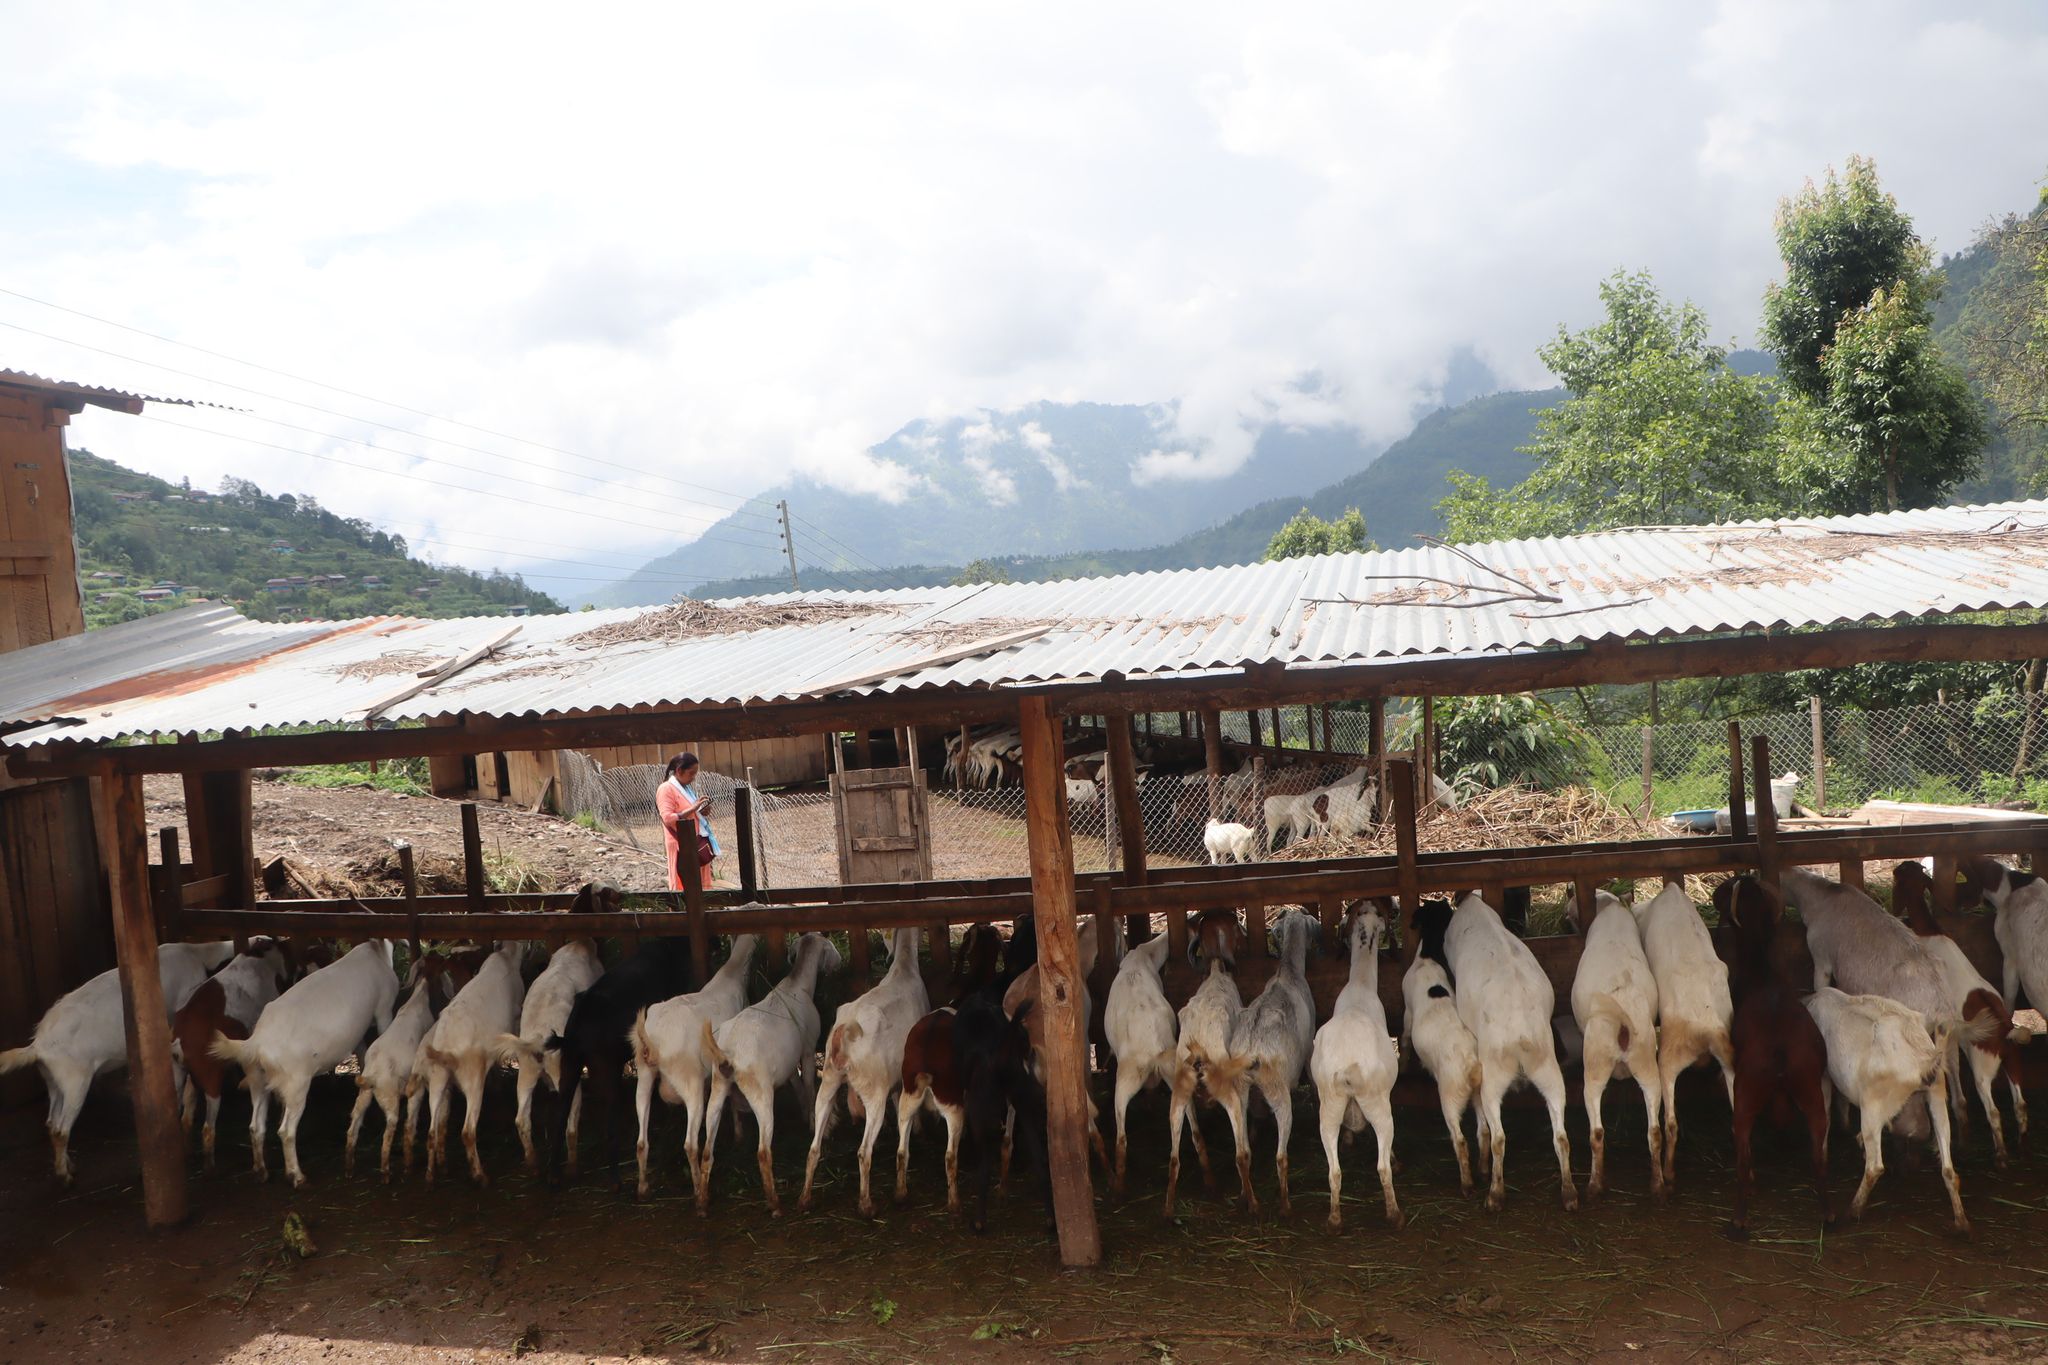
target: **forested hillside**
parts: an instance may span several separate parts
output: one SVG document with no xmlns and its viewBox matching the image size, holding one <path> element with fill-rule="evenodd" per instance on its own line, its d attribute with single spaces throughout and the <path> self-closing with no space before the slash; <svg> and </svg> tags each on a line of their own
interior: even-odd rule
<svg viewBox="0 0 2048 1365">
<path fill-rule="evenodd" d="M 132 471 L 81 449 L 69 453 L 88 628 L 131 620 L 202 598 L 227 600 L 253 619 L 331 619 L 380 614 L 444 617 L 561 611 L 562 605 L 514 575 L 484 574 L 432 564 L 409 555 L 405 540 L 290 494 L 271 495 L 247 480 L 229 479 L 217 494 Z"/>
</svg>

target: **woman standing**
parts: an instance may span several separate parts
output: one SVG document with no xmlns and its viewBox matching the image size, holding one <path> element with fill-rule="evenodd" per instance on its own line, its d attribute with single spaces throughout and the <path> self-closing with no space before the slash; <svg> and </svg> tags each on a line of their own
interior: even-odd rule
<svg viewBox="0 0 2048 1365">
<path fill-rule="evenodd" d="M 700 766 L 696 754 L 683 751 L 670 759 L 665 780 L 657 788 L 656 803 L 664 833 L 671 890 L 684 890 L 683 871 L 694 867 L 704 889 L 710 889 L 713 883 L 712 860 L 721 850 L 708 818 L 710 798 L 700 798 L 693 787 Z M 710 858 L 702 853 L 707 848 Z"/>
</svg>

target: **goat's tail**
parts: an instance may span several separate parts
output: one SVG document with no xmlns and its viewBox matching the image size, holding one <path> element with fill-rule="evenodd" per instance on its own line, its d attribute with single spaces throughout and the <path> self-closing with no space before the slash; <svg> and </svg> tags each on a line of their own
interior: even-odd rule
<svg viewBox="0 0 2048 1365">
<path fill-rule="evenodd" d="M 1632 1033 L 1626 1010 L 1610 993 L 1600 992 L 1592 995 L 1582 1031 L 1589 1035 L 1597 1022 L 1613 1028 L 1617 1052 L 1625 1054 L 1631 1049 Z"/>
<path fill-rule="evenodd" d="M 711 1021 L 707 1018 L 701 1021 L 701 1049 L 707 1064 L 729 1080 L 734 1076 L 734 1068 L 730 1059 L 717 1042 Z"/>
<path fill-rule="evenodd" d="M 231 1038 L 223 1032 L 216 1030 L 208 1047 L 208 1054 L 219 1060 L 240 1064 L 246 1074 L 261 1069 L 253 1048 L 248 1040 Z"/>
<path fill-rule="evenodd" d="M 521 1066 L 541 1066 L 544 1062 L 545 1044 L 528 1041 L 515 1033 L 506 1032 L 498 1034 L 491 1040 L 490 1045 L 496 1060 L 503 1064 L 517 1064 Z"/>
<path fill-rule="evenodd" d="M 846 1070 L 849 1064 L 849 1053 L 852 1047 L 865 1033 L 859 1020 L 848 1020 L 835 1025 L 828 1039 L 825 1055 L 828 1065 L 842 1071 Z"/>
<path fill-rule="evenodd" d="M 36 1063 L 38 1054 L 35 1047 L 32 1043 L 26 1046 L 0 1051 L 0 1076 L 28 1067 Z"/>
<path fill-rule="evenodd" d="M 1995 1055 L 2000 1052 L 2004 1041 L 2012 1032 L 2011 1011 L 1994 991 L 1978 988 L 1969 992 L 1962 1005 L 1962 1023 L 1957 1036 L 1961 1043 Z"/>
<path fill-rule="evenodd" d="M 1227 1056 L 1204 1064 L 1202 1075 L 1204 1083 L 1213 1097 L 1231 1092 L 1247 1074 L 1258 1069 L 1258 1058 L 1251 1056 Z"/>
</svg>

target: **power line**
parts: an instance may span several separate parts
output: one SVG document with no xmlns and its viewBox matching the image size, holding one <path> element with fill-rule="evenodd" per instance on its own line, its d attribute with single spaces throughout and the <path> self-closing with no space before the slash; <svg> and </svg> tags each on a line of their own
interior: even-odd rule
<svg viewBox="0 0 2048 1365">
<path fill-rule="evenodd" d="M 509 440 L 538 449 L 639 474 L 662 478 L 684 487 L 691 487 L 744 503 L 752 501 L 755 495 L 745 495 L 665 474 L 641 470 L 634 466 L 561 448 L 545 443 L 465 422 L 426 410 L 359 392 L 265 365 L 92 314 L 0 286 L 0 293 L 106 326 L 190 350 L 252 369 L 396 410 L 406 412 L 499 439 Z M 50 337 L 66 344 L 83 345 L 60 338 Z M 745 513 L 759 517 L 766 517 L 760 513 Z M 134 361 L 146 365 L 152 362 Z"/>
</svg>

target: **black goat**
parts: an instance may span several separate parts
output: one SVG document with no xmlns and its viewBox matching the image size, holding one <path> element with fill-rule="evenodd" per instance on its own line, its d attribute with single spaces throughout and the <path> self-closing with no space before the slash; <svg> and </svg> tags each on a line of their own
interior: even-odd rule
<svg viewBox="0 0 2048 1365">
<path fill-rule="evenodd" d="M 1043 1186 L 1048 1225 L 1054 1214 L 1045 1145 L 1047 1120 L 1045 1091 L 1028 1069 L 1031 1046 L 1025 1022 L 1033 1002 L 1027 1002 L 1015 1019 L 1003 1015 L 1000 1002 L 979 993 L 971 995 L 957 1008 L 952 1027 L 953 1061 L 961 1083 L 967 1128 L 976 1145 L 979 1168 L 977 1203 L 970 1224 L 976 1232 L 986 1231 L 988 1194 L 1006 1124 L 1014 1109 L 1016 1130 L 1028 1167 L 1036 1171 Z"/>
<path fill-rule="evenodd" d="M 633 1050 L 628 1037 L 641 1010 L 697 988 L 687 937 L 667 936 L 649 941 L 606 971 L 575 1003 L 561 1033 L 548 1038 L 545 1048 L 561 1052 L 561 1076 L 553 1147 L 550 1157 L 550 1180 L 559 1180 L 565 1154 L 570 1176 L 577 1174 L 577 1154 L 567 1148 L 568 1117 L 581 1085 L 589 1085 L 589 1107 L 604 1117 L 607 1165 L 615 1189 L 618 1185 L 619 1107 L 626 1094 L 622 1074 Z"/>
<path fill-rule="evenodd" d="M 1018 917 L 1013 923 L 1011 935 L 1003 950 L 1000 989 L 994 992 L 999 1000 L 1011 985 L 1038 961 L 1034 916 L 1027 914 Z"/>
</svg>

